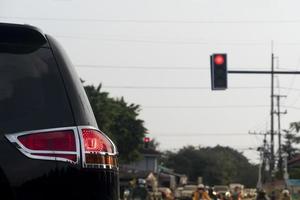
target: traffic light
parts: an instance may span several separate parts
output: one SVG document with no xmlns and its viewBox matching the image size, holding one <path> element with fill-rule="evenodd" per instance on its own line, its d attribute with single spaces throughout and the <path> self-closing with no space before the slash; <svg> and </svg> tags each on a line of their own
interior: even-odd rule
<svg viewBox="0 0 300 200">
<path fill-rule="evenodd" d="M 223 90 L 227 89 L 227 55 L 225 54 L 215 54 L 211 55 L 211 78 L 212 90 Z"/>
<path fill-rule="evenodd" d="M 148 149 L 149 148 L 150 138 L 148 137 L 144 137 L 143 142 L 144 140 L 144 148 Z"/>
</svg>

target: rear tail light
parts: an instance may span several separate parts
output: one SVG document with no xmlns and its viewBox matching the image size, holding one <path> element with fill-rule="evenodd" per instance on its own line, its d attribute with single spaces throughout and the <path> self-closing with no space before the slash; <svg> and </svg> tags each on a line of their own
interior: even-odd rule
<svg viewBox="0 0 300 200">
<path fill-rule="evenodd" d="M 79 163 L 81 157 L 82 166 L 86 168 L 97 168 L 114 169 L 118 167 L 117 160 L 117 155 L 116 148 L 111 140 L 104 134 L 96 129 L 89 127 L 68 127 L 66 128 L 50 129 L 46 130 L 34 131 L 5 135 L 11 143 L 15 144 L 18 149 L 25 155 L 30 158 L 35 159 L 65 161 L 73 163 Z"/>
<path fill-rule="evenodd" d="M 113 153 L 113 147 L 111 142 L 103 135 L 99 132 L 95 130 L 91 129 L 82 129 L 82 134 L 84 145 L 84 150 L 87 152 L 102 152 Z"/>
<path fill-rule="evenodd" d="M 27 135 L 19 136 L 18 139 L 21 143 L 23 145 L 27 148 L 31 150 L 35 150 L 54 151 L 76 151 L 75 135 L 74 135 L 73 131 L 58 131 L 56 132 L 36 133 Z"/>
<path fill-rule="evenodd" d="M 83 166 L 85 167 L 110 168 L 108 169 L 117 168 L 118 164 L 117 165 L 116 151 L 114 146 L 110 139 L 101 132 L 95 129 L 86 128 L 82 128 L 81 130 L 83 155 Z"/>
<path fill-rule="evenodd" d="M 34 159 L 52 160 L 67 161 L 77 163 L 79 158 L 79 146 L 78 137 L 76 133 L 76 128 L 70 128 L 65 130 L 55 129 L 39 131 L 35 131 L 17 134 L 7 135 L 7 138 L 13 143 L 15 143 L 19 150 L 27 156 Z"/>
</svg>

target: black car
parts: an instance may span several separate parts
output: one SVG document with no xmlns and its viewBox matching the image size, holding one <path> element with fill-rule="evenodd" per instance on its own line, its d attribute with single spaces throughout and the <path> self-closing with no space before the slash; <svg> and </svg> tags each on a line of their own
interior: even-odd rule
<svg viewBox="0 0 300 200">
<path fill-rule="evenodd" d="M 0 23 L 0 199 L 7 200 L 78 200 L 119 200 L 119 188 L 117 154 L 117 149 L 111 140 L 99 130 L 90 105 L 81 83 L 72 66 L 59 45 L 51 36 L 43 34 L 40 30 L 32 26 Z"/>
</svg>

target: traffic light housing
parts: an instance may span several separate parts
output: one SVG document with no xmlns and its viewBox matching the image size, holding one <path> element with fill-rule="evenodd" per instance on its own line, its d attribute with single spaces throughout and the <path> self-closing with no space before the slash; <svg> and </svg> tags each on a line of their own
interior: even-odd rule
<svg viewBox="0 0 300 200">
<path fill-rule="evenodd" d="M 225 54 L 215 54 L 211 55 L 211 82 L 212 90 L 223 90 L 227 89 L 227 55 Z"/>
<path fill-rule="evenodd" d="M 149 148 L 150 138 L 148 137 L 144 137 L 143 140 L 144 144 L 144 148 L 147 149 Z"/>
</svg>

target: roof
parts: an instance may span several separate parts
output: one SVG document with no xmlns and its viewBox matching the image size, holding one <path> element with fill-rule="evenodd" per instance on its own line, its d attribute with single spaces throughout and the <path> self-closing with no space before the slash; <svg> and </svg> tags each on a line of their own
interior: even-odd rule
<svg viewBox="0 0 300 200">
<path fill-rule="evenodd" d="M 1 23 L 0 24 L 0 43 L 6 44 L 27 45 L 36 45 L 40 46 L 46 44 L 47 42 L 46 37 L 41 30 L 33 26 L 21 24 Z"/>
<path fill-rule="evenodd" d="M 154 149 L 148 148 L 143 148 L 140 152 L 141 154 L 148 155 L 159 156 L 162 154 L 160 152 Z"/>
<path fill-rule="evenodd" d="M 288 161 L 288 165 L 292 166 L 296 165 L 300 165 L 300 155 L 299 154 L 295 156 L 295 157 Z"/>
<path fill-rule="evenodd" d="M 288 185 L 291 186 L 300 186 L 300 179 L 289 179 L 287 182 Z"/>
<path fill-rule="evenodd" d="M 145 179 L 153 172 L 145 171 L 129 171 L 131 172 L 127 171 L 123 171 L 123 170 L 121 171 L 120 169 L 119 175 L 120 179 L 125 180 L 130 180 L 134 178 L 141 178 Z"/>
</svg>

